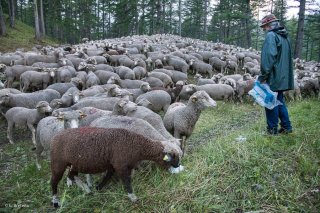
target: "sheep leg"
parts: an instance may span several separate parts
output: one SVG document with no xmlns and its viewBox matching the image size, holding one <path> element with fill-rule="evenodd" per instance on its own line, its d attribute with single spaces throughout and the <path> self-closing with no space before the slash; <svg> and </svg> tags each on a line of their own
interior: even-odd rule
<svg viewBox="0 0 320 213">
<path fill-rule="evenodd" d="M 27 125 L 30 130 L 32 134 L 32 141 L 35 146 L 36 146 L 35 130 L 34 126 L 32 124 L 28 123 Z"/>
<path fill-rule="evenodd" d="M 12 137 L 12 132 L 14 124 L 13 122 L 8 122 L 7 135 L 7 137 L 10 143 L 13 144 L 14 144 Z"/>
<path fill-rule="evenodd" d="M 39 144 L 37 144 L 36 147 L 36 165 L 38 170 L 42 169 L 41 168 L 40 160 L 42 151 L 44 150 L 43 146 Z"/>
<path fill-rule="evenodd" d="M 186 155 L 186 136 L 182 136 L 182 148 L 183 156 Z"/>
<path fill-rule="evenodd" d="M 67 185 L 68 187 L 72 186 L 74 181 L 75 181 L 74 177 L 78 175 L 78 172 L 73 170 L 72 169 L 72 164 L 71 167 L 69 169 L 67 177 Z"/>
<path fill-rule="evenodd" d="M 105 175 L 104 175 L 102 180 L 96 187 L 97 190 L 101 190 L 111 178 L 114 172 L 115 171 L 109 170 L 108 170 Z"/>
<path fill-rule="evenodd" d="M 92 179 L 90 174 L 86 174 L 86 182 L 89 188 L 92 188 L 93 184 L 92 183 Z"/>
<path fill-rule="evenodd" d="M 53 196 L 52 201 L 53 206 L 57 208 L 57 206 L 58 208 L 60 204 L 57 194 L 57 187 L 59 182 L 62 178 L 64 172 L 64 168 L 63 170 L 57 171 L 57 172 L 53 170 L 52 176 L 51 179 L 51 184 L 52 192 Z"/>
<path fill-rule="evenodd" d="M 125 167 L 120 170 L 120 171 L 118 170 L 117 174 L 119 175 L 123 182 L 126 190 L 128 194 L 128 198 L 133 202 L 135 202 L 137 201 L 137 197 L 133 192 L 132 186 L 131 183 L 131 168 Z"/>
<path fill-rule="evenodd" d="M 91 193 L 91 191 L 87 184 L 83 183 L 81 179 L 77 176 L 74 177 L 74 178 L 76 185 L 86 192 L 87 193 Z"/>
</svg>

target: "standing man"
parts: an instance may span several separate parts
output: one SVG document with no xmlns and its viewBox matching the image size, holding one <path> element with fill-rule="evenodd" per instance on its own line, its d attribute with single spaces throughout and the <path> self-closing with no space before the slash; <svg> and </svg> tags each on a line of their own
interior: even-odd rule
<svg viewBox="0 0 320 213">
<path fill-rule="evenodd" d="M 285 28 L 281 26 L 278 19 L 273 14 L 269 14 L 262 19 L 260 27 L 267 33 L 263 45 L 261 53 L 261 74 L 257 79 L 262 83 L 267 83 L 272 91 L 278 92 L 277 98 L 282 104 L 275 107 L 271 110 L 265 108 L 267 124 L 267 133 L 273 135 L 280 133 L 292 133 L 292 128 L 287 108 L 284 101 L 283 92 L 287 90 L 292 90 L 294 86 L 293 63 L 291 55 L 291 45 Z M 278 131 L 278 124 L 280 118 L 280 128 Z"/>
</svg>

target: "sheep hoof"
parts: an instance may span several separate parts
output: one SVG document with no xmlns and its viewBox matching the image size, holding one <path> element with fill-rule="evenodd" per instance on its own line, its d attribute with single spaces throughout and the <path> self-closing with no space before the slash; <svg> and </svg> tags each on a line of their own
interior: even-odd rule
<svg viewBox="0 0 320 213">
<path fill-rule="evenodd" d="M 58 197 L 54 195 L 52 201 L 52 205 L 56 208 L 57 208 L 61 205 L 60 204 Z"/>
<path fill-rule="evenodd" d="M 69 187 L 73 185 L 73 183 L 71 179 L 69 178 L 67 178 L 67 186 Z"/>
<path fill-rule="evenodd" d="M 128 196 L 131 201 L 132 203 L 133 201 L 133 203 L 137 201 L 138 199 L 136 195 L 132 193 L 133 194 L 128 193 Z"/>
<path fill-rule="evenodd" d="M 40 169 L 42 168 L 40 164 L 37 163 L 36 166 L 38 170 L 42 170 Z"/>
<path fill-rule="evenodd" d="M 59 203 L 53 203 L 53 205 L 56 209 L 57 208 L 59 207 Z"/>
</svg>

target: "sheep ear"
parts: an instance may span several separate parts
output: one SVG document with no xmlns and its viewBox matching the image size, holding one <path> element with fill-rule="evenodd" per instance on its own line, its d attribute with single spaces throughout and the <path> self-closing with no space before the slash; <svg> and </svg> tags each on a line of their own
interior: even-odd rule
<svg viewBox="0 0 320 213">
<path fill-rule="evenodd" d="M 126 103 L 124 102 L 126 101 L 120 101 L 119 105 L 122 109 L 124 107 Z"/>
<path fill-rule="evenodd" d="M 192 96 L 191 99 L 193 103 L 197 102 L 198 101 L 198 97 L 196 96 Z"/>
<path fill-rule="evenodd" d="M 83 114 L 83 111 L 79 110 L 76 111 L 80 114 L 80 117 L 81 119 L 87 116 L 84 112 Z"/>
</svg>

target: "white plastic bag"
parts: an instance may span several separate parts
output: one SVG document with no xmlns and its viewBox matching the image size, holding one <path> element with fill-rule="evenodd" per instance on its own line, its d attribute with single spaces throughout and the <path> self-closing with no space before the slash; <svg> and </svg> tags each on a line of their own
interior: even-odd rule
<svg viewBox="0 0 320 213">
<path fill-rule="evenodd" d="M 271 91 L 271 90 L 268 84 L 262 84 L 258 81 L 255 81 L 255 84 L 252 90 L 249 91 L 248 94 L 251 95 L 258 104 L 269 109 L 272 109 L 277 106 L 282 104 L 277 98 L 278 93 L 276 92 Z"/>
</svg>

